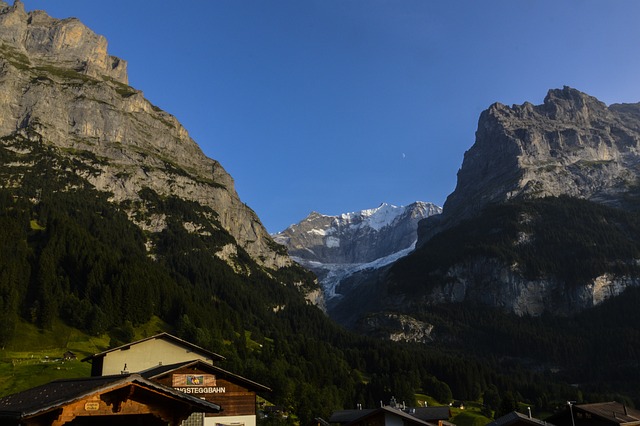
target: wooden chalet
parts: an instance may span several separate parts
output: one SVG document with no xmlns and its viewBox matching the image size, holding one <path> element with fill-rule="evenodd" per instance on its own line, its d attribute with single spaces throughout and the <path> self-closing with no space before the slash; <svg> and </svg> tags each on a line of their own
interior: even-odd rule
<svg viewBox="0 0 640 426">
<path fill-rule="evenodd" d="M 548 418 L 547 421 L 556 426 L 640 426 L 640 410 L 630 408 L 621 403 L 615 402 L 602 402 L 604 403 L 582 404 L 577 404 L 566 407 L 563 411 Z"/>
<path fill-rule="evenodd" d="M 101 352 L 82 359 L 92 363 L 91 376 L 98 376 L 118 374 L 141 371 L 163 364 L 171 364 L 198 359 L 211 363 L 224 360 L 224 357 L 167 333 L 161 333 L 156 335 Z"/>
<path fill-rule="evenodd" d="M 0 424 L 4 426 L 86 426 L 104 426 L 111 425 L 134 426 L 142 425 L 149 426 L 177 426 L 194 412 L 217 413 L 222 409 L 219 405 L 179 391 L 144 378 L 137 374 L 120 375 L 56 381 L 15 394 L 0 398 Z"/>
<path fill-rule="evenodd" d="M 221 368 L 199 360 L 194 360 L 168 365 L 159 366 L 140 372 L 142 376 L 160 384 L 191 395 L 196 396 L 223 407 L 224 411 L 220 413 L 209 413 L 205 415 L 204 424 L 217 424 L 255 426 L 256 422 L 256 402 L 257 392 L 271 392 L 270 388 L 227 371 Z"/>
<path fill-rule="evenodd" d="M 138 373 L 149 380 L 175 390 L 207 401 L 222 407 L 224 413 L 198 412 L 188 419 L 187 424 L 201 426 L 213 425 L 256 426 L 256 404 L 257 392 L 270 392 L 270 388 L 232 373 L 214 365 L 214 361 L 222 361 L 224 357 L 181 339 L 166 333 L 160 334 L 92 355 L 82 360 L 92 362 L 92 376 L 133 372 Z"/>
</svg>

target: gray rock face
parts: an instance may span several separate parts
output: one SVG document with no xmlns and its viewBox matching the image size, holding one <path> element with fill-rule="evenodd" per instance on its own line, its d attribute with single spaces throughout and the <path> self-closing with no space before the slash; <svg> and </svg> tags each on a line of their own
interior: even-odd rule
<svg viewBox="0 0 640 426">
<path fill-rule="evenodd" d="M 536 316 L 547 314 L 563 316 L 574 314 L 598 305 L 607 299 L 622 294 L 626 288 L 640 286 L 640 281 L 637 277 L 617 276 L 606 273 L 584 286 L 568 286 L 554 278 L 544 278 L 528 281 L 514 265 L 508 266 L 494 259 L 482 258 L 472 258 L 453 266 L 445 274 L 448 279 L 446 284 L 434 286 L 425 297 L 411 301 L 409 297 L 405 302 L 429 305 L 470 301 L 483 305 L 502 309 L 520 316 Z"/>
<path fill-rule="evenodd" d="M 421 224 L 419 245 L 441 230 L 454 225 L 461 220 L 472 216 L 489 203 L 501 202 L 518 197 L 526 198 L 567 195 L 624 207 L 624 194 L 633 190 L 637 183 L 640 157 L 640 104 L 615 104 L 608 107 L 597 99 L 569 87 L 549 91 L 542 105 L 535 106 L 529 103 L 510 107 L 497 103 L 481 114 L 474 144 L 465 154 L 455 190 L 446 200 L 441 218 Z"/>
<path fill-rule="evenodd" d="M 216 220 L 258 264 L 274 269 L 290 265 L 293 261 L 272 240 L 254 212 L 238 198 L 232 178 L 217 161 L 207 158 L 175 117 L 159 109 L 146 100 L 141 92 L 127 85 L 126 62 L 107 54 L 107 44 L 105 38 L 95 34 L 76 19 L 57 20 L 40 11 L 26 13 L 22 4 L 18 0 L 12 7 L 0 2 L 0 128 L 0 136 L 20 134 L 35 142 L 49 145 L 80 161 L 91 164 L 98 172 L 83 176 L 99 190 L 111 192 L 113 202 L 139 199 L 138 192 L 146 186 L 161 195 L 172 195 L 210 207 L 218 214 Z M 146 223 L 137 223 L 145 229 L 157 232 L 164 227 L 163 216 L 159 216 Z M 234 247 L 226 247 L 217 255 L 231 262 L 237 251 Z"/>
<path fill-rule="evenodd" d="M 412 342 L 428 343 L 434 340 L 432 334 L 434 327 L 433 325 L 417 320 L 411 316 L 392 313 L 380 313 L 371 315 L 363 319 L 358 325 L 358 330 L 362 333 L 386 340 Z"/>
<path fill-rule="evenodd" d="M 116 57 L 107 55 L 107 42 L 104 37 L 96 34 L 75 18 L 60 20 L 49 17 L 44 11 L 34 11 L 26 14 L 23 3 L 17 0 L 13 6 L 9 6 L 4 2 L 0 2 L 0 40 L 18 49 L 22 52 L 42 63 L 48 62 L 71 69 L 93 77 L 100 77 L 107 76 L 119 82 L 127 84 L 126 62 Z"/>
</svg>

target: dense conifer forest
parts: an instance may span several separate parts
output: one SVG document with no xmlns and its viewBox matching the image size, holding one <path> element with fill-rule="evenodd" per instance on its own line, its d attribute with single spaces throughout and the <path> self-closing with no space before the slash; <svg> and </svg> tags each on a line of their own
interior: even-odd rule
<svg viewBox="0 0 640 426">
<path fill-rule="evenodd" d="M 636 260 L 640 255 L 640 214 L 569 197 L 550 197 L 488 206 L 480 215 L 436 236 L 413 255 L 400 260 L 392 267 L 393 283 L 418 293 L 447 278 L 442 272 L 459 261 L 476 257 L 495 259 L 507 265 L 517 265 L 527 279 L 549 278 L 565 283 L 567 288 L 585 284 L 605 273 L 639 280 L 640 270 Z M 510 360 L 540 370 L 559 371 L 554 376 L 569 383 L 578 384 L 581 392 L 618 392 L 632 398 L 637 404 L 640 400 L 636 385 L 640 368 L 640 311 L 636 308 L 640 302 L 640 287 L 630 287 L 620 296 L 606 301 L 594 308 L 569 316 L 557 316 L 546 314 L 536 318 L 515 316 L 481 306 L 444 305 L 418 309 L 417 317 L 436 325 L 441 338 L 447 339 L 451 347 L 485 356 L 500 354 Z"/>
<path fill-rule="evenodd" d="M 15 149 L 0 145 L 1 185 L 0 195 L 0 346 L 12 341 L 17 321 L 27 321 L 45 329 L 58 319 L 89 334 L 110 333 L 112 346 L 131 340 L 134 328 L 156 315 L 170 325 L 172 333 L 227 357 L 223 367 L 273 388 L 267 399 L 286 408 L 304 423 L 342 408 L 375 407 L 392 397 L 414 405 L 416 392 L 427 393 L 443 404 L 455 399 L 484 400 L 488 415 L 509 411 L 517 400 L 547 412 L 569 400 L 583 401 L 619 398 L 638 403 L 638 357 L 640 292 L 634 291 L 589 312 L 570 318 L 521 318 L 475 306 L 457 305 L 430 308 L 421 313 L 443 338 L 431 344 L 394 343 L 357 336 L 338 327 L 300 295 L 293 282 L 311 283 L 314 277 L 297 266 L 280 271 L 264 271 L 242 252 L 237 255 L 247 271 L 239 274 L 212 253 L 233 239 L 227 232 L 200 220 L 204 215 L 215 220 L 216 213 L 196 204 L 172 197 L 163 197 L 149 189 L 142 190 L 138 206 L 112 204 L 106 194 L 95 191 L 76 171 L 88 167 L 53 149 L 16 138 L 2 141 Z M 611 259 L 638 258 L 637 216 L 573 200 L 564 199 L 504 206 L 427 246 L 423 263 L 403 265 L 404 274 L 424 274 L 456 259 L 455 245 L 504 258 L 517 257 L 532 275 L 548 271 L 577 278 L 595 275 Z M 500 232 L 491 240 L 489 229 L 519 227 L 512 218 L 524 212 L 540 218 L 547 239 L 529 253 L 520 253 L 501 243 Z M 143 215 L 158 211 L 167 215 L 167 227 L 158 233 L 145 233 L 128 219 L 127 210 Z M 581 264 L 578 255 L 567 255 L 561 248 L 568 232 L 576 233 L 582 242 L 574 250 L 602 251 L 602 263 Z M 4 167 L 25 161 L 14 147 L 29 144 L 29 165 Z M 575 214 L 594 221 L 579 229 L 571 228 Z M 206 232 L 195 234 L 185 230 L 184 222 L 200 223 Z M 614 266 L 622 272 L 635 267 L 623 262 Z M 578 376 L 583 378 L 585 386 L 570 386 Z M 541 212 L 556 209 L 547 220 Z M 588 368 L 596 363 L 607 368 Z M 566 214 L 564 223 L 556 220 Z"/>
</svg>

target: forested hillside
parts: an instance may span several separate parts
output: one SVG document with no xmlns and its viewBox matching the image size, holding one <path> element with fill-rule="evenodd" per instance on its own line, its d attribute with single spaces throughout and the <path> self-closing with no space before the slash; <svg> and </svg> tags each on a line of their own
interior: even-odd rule
<svg viewBox="0 0 640 426">
<path fill-rule="evenodd" d="M 580 386 L 581 391 L 626 393 L 638 403 L 640 396 L 636 386 L 639 368 L 640 314 L 637 307 L 640 302 L 640 272 L 636 259 L 640 258 L 640 216 L 637 212 L 622 210 L 570 197 L 550 197 L 542 199 L 512 202 L 488 206 L 480 215 L 437 235 L 423 247 L 394 265 L 388 277 L 389 293 L 411 294 L 415 299 L 404 308 L 418 319 L 434 324 L 437 333 L 436 340 L 445 341 L 451 346 L 483 356 L 489 355 L 506 356 L 513 361 L 542 370 L 558 371 L 557 377 Z M 453 281 L 447 272 L 459 265 L 488 264 L 499 270 L 498 265 L 510 265 L 515 275 L 521 275 L 525 283 L 547 282 L 555 289 L 543 300 L 547 307 L 565 307 L 583 286 L 595 286 L 594 280 L 605 274 L 624 283 L 628 288 L 620 295 L 614 298 L 616 289 L 605 286 L 602 290 L 605 300 L 596 306 L 573 313 L 569 310 L 547 311 L 538 317 L 520 316 L 490 306 L 505 284 L 485 276 L 479 289 L 486 293 L 484 299 L 467 290 L 472 296 L 460 303 L 423 303 L 433 289 Z"/>
<path fill-rule="evenodd" d="M 418 280 L 428 276 L 431 283 L 435 282 L 441 272 L 464 259 L 476 256 L 491 257 L 508 264 L 515 264 L 527 279 L 537 279 L 543 277 L 553 277 L 570 285 L 582 285 L 607 272 L 621 276 L 640 276 L 640 270 L 634 259 L 640 258 L 640 216 L 637 212 L 619 209 L 576 198 L 562 196 L 489 205 L 477 216 L 464 222 L 452 229 L 438 234 L 428 245 L 417 250 L 413 255 L 402 260 L 394 267 L 394 272 L 405 285 L 413 285 Z"/>
</svg>

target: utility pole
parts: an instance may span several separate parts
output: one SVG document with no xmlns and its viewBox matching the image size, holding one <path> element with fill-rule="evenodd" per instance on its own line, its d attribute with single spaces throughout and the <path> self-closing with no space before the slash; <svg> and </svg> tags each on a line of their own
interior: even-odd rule
<svg viewBox="0 0 640 426">
<path fill-rule="evenodd" d="M 567 401 L 567 403 L 569 406 L 571 418 L 572 424 L 572 426 L 575 426 L 575 422 L 572 409 L 572 405 L 577 401 Z"/>
</svg>

